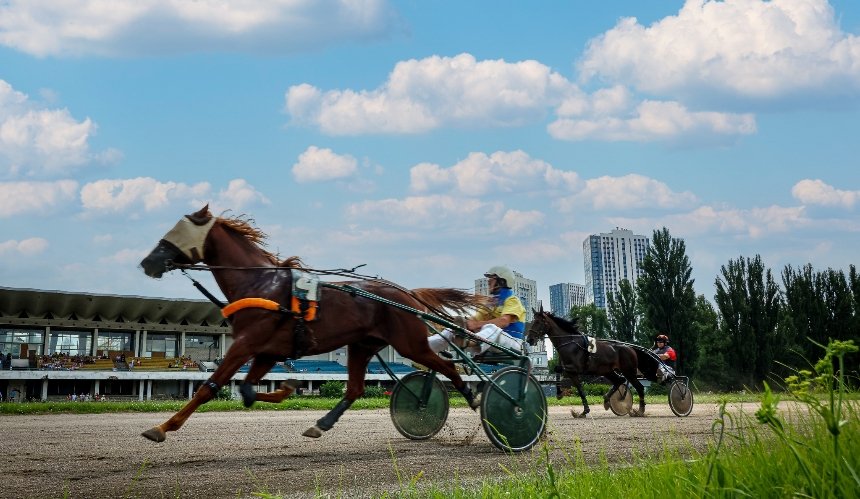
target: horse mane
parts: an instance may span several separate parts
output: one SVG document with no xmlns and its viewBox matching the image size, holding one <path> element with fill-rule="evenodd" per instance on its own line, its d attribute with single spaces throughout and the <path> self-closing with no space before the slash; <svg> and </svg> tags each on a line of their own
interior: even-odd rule
<svg viewBox="0 0 860 499">
<path fill-rule="evenodd" d="M 563 330 L 568 333 L 577 335 L 581 335 L 576 320 L 577 319 L 571 320 L 556 316 L 549 312 L 545 312 L 546 315 L 559 326 Z"/>
<path fill-rule="evenodd" d="M 233 217 L 227 217 L 225 216 L 217 217 L 217 221 L 226 229 L 233 232 L 242 237 L 259 249 L 273 264 L 280 267 L 295 268 L 304 268 L 304 264 L 299 256 L 291 256 L 283 260 L 266 248 L 266 239 L 269 237 L 263 231 L 253 225 L 253 220 L 249 218 L 240 215 Z"/>
</svg>

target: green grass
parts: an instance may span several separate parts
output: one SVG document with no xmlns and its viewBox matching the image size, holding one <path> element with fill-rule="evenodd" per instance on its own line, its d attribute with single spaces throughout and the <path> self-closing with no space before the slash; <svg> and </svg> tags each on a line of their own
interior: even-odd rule
<svg viewBox="0 0 860 499">
<path fill-rule="evenodd" d="M 526 470 L 506 470 L 506 475 L 499 479 L 467 480 L 456 478 L 447 484 L 422 483 L 422 473 L 409 477 L 401 476 L 394 454 L 391 459 L 399 481 L 397 489 L 380 497 L 417 498 L 504 498 L 633 497 L 646 499 L 699 498 L 780 498 L 787 497 L 839 499 L 860 497 L 860 405 L 856 393 L 847 393 L 842 375 L 833 373 L 834 360 L 840 366 L 839 373 L 844 372 L 844 354 L 858 351 L 852 342 L 835 341 L 826 346 L 826 356 L 815 365 L 816 372 L 802 371 L 786 380 L 786 395 L 793 404 L 786 404 L 787 410 L 777 411 L 779 399 L 767 386 L 760 396 L 761 406 L 755 415 L 731 414 L 726 411 L 727 400 L 721 401 L 719 415 L 712 427 L 715 438 L 706 452 L 691 451 L 687 457 L 681 456 L 677 446 L 664 445 L 662 456 L 610 464 L 604 457 L 598 465 L 588 465 L 577 441 L 569 448 L 550 448 L 548 443 L 533 451 Z M 278 496 L 260 492 L 258 496 L 272 499 Z M 564 458 L 551 460 L 550 456 L 560 452 Z"/>
<path fill-rule="evenodd" d="M 132 401 L 84 402 L 50 401 L 48 402 L 12 403 L 0 403 L 0 415 L 69 414 L 90 414 L 136 412 L 177 412 L 187 401 Z M 288 410 L 330 410 L 336 405 L 338 399 L 313 396 L 292 396 L 277 404 L 261 402 L 256 403 L 250 408 L 246 408 L 239 400 L 213 400 L 201 406 L 196 412 Z M 725 400 L 731 403 L 758 401 L 761 396 L 751 393 L 715 394 L 703 394 L 695 393 L 695 404 L 715 403 Z M 352 409 L 387 409 L 389 405 L 389 397 L 360 398 L 353 404 Z M 549 406 L 581 406 L 580 397 L 566 397 L 560 401 L 552 396 L 548 401 Z M 454 391 L 450 399 L 450 407 L 466 407 L 465 399 Z M 666 395 L 646 396 L 646 404 L 667 404 Z M 588 396 L 588 402 L 595 408 L 602 408 L 602 398 L 598 396 Z"/>
</svg>

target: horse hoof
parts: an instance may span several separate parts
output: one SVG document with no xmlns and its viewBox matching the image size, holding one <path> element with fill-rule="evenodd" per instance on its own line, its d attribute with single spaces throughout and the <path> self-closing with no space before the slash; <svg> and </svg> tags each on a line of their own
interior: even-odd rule
<svg viewBox="0 0 860 499">
<path fill-rule="evenodd" d="M 604 399 L 604 403 L 603 405 L 605 410 L 609 410 L 610 408 L 610 404 L 609 399 Z"/>
<path fill-rule="evenodd" d="M 578 412 L 573 409 L 571 409 L 570 412 L 572 416 L 572 417 L 577 418 L 581 417 L 580 416 Z"/>
<path fill-rule="evenodd" d="M 590 411 L 591 410 L 585 410 L 577 417 L 580 418 L 585 418 Z"/>
<path fill-rule="evenodd" d="M 322 436 L 323 432 L 319 427 L 315 426 L 312 427 L 307 429 L 303 434 L 303 436 L 313 438 L 318 438 Z"/>
<path fill-rule="evenodd" d="M 480 406 L 481 402 L 481 396 L 479 395 L 472 400 L 470 404 L 470 408 L 476 411 L 477 411 Z"/>
<path fill-rule="evenodd" d="M 150 440 L 158 443 L 163 442 L 166 438 L 166 434 L 161 430 L 157 427 L 148 430 L 142 433 L 141 435 L 146 438 Z"/>
</svg>

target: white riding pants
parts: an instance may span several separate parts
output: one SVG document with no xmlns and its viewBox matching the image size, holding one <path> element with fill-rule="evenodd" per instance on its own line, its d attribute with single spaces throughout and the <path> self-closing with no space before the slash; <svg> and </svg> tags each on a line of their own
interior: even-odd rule
<svg viewBox="0 0 860 499">
<path fill-rule="evenodd" d="M 501 345 L 519 352 L 523 351 L 522 344 L 522 340 L 513 337 L 497 326 L 492 324 L 485 324 L 475 335 L 488 341 Z M 428 341 L 432 350 L 437 353 L 448 348 L 449 344 L 445 338 L 453 342 L 454 334 L 450 329 L 446 329 L 439 333 L 429 337 Z M 484 353 L 491 348 L 491 345 L 482 342 L 475 345 L 468 346 L 465 350 L 474 354 Z"/>
</svg>

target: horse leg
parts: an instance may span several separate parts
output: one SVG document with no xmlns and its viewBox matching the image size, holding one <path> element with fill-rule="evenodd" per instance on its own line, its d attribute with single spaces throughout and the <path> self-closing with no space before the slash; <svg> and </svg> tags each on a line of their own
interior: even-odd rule
<svg viewBox="0 0 860 499">
<path fill-rule="evenodd" d="M 258 393 L 254 390 L 253 385 L 257 384 L 271 369 L 274 365 L 276 361 L 274 357 L 264 356 L 257 356 L 254 359 L 251 367 L 244 381 L 240 386 L 240 393 L 245 407 L 251 407 L 255 401 L 259 401 L 275 403 L 279 403 L 293 393 L 298 385 L 298 382 L 294 380 L 288 380 L 282 383 L 278 389 L 272 392 Z"/>
<path fill-rule="evenodd" d="M 156 442 L 163 442 L 166 438 L 166 432 L 178 430 L 199 406 L 214 398 L 218 391 L 238 370 L 252 355 L 239 341 L 233 343 L 222 361 L 210 378 L 197 390 L 191 400 L 181 409 L 165 422 L 142 433 L 143 436 Z"/>
<path fill-rule="evenodd" d="M 371 357 L 383 347 L 378 345 L 358 344 L 350 344 L 348 348 L 348 359 L 347 363 L 348 377 L 346 393 L 334 408 L 316 422 L 316 425 L 306 430 L 302 435 L 311 438 L 318 438 L 326 431 L 330 430 L 344 413 L 353 403 L 358 398 L 364 393 L 365 374 Z"/>
<path fill-rule="evenodd" d="M 641 383 L 638 378 L 634 376 L 633 378 L 629 380 L 630 384 L 636 389 L 637 395 L 639 399 L 639 407 L 638 411 L 634 410 L 630 412 L 631 416 L 645 416 L 645 404 L 644 387 Z"/>
<path fill-rule="evenodd" d="M 480 397 L 475 395 L 465 381 L 463 381 L 456 369 L 454 363 L 437 355 L 428 347 L 415 349 L 408 355 L 402 354 L 412 360 L 425 366 L 429 369 L 443 375 L 449 379 L 454 387 L 463 395 L 472 410 L 477 410 L 480 405 Z"/>
<path fill-rule="evenodd" d="M 611 396 L 615 393 L 622 384 L 626 382 L 626 378 L 617 372 L 613 371 L 605 376 L 612 382 L 612 387 L 604 396 L 604 409 L 609 411 L 610 407 L 610 400 Z"/>
<path fill-rule="evenodd" d="M 575 386 L 580 397 L 584 408 L 582 413 L 576 413 L 575 409 L 571 408 L 571 416 L 579 418 L 584 418 L 590 412 L 590 408 L 585 395 L 581 380 L 578 375 L 574 374 L 569 376 L 574 386 Z"/>
</svg>

